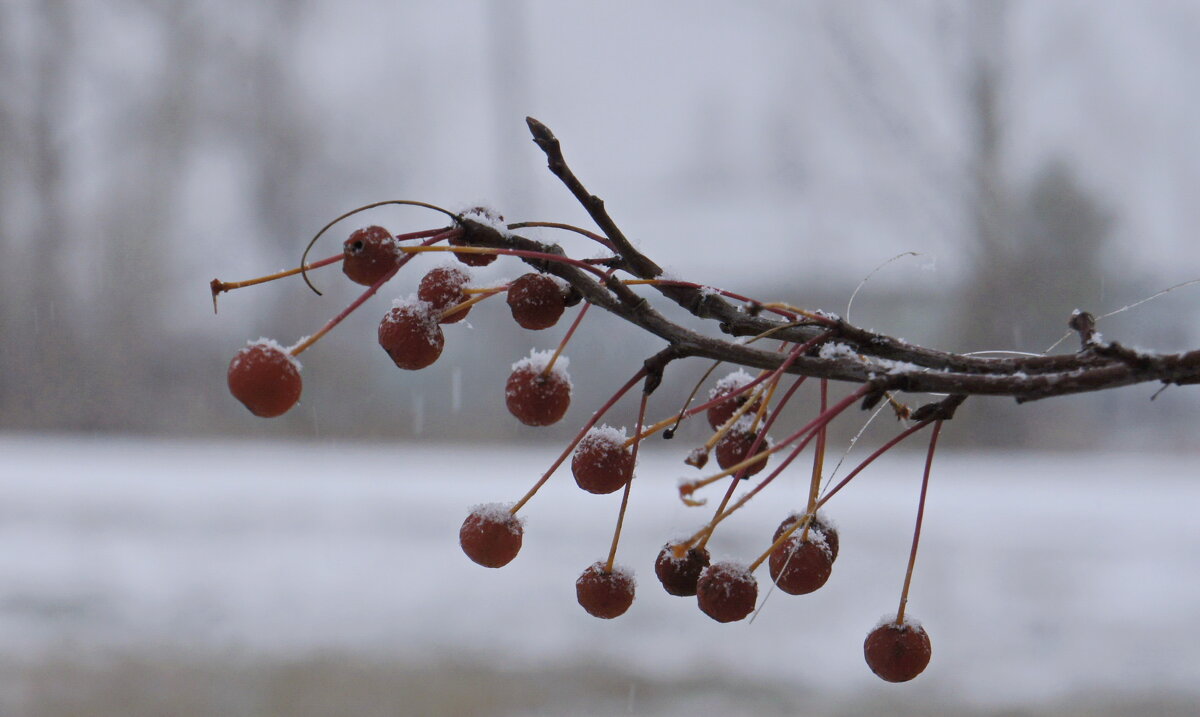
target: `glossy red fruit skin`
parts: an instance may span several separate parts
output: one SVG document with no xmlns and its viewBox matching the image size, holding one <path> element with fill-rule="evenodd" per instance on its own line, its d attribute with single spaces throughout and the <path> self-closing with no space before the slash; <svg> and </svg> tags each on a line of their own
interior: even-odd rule
<svg viewBox="0 0 1200 717">
<path fill-rule="evenodd" d="M 580 441 L 572 459 L 572 472 L 578 486 L 588 492 L 595 494 L 609 494 L 621 488 L 632 479 L 634 470 L 634 457 L 631 449 L 597 434 L 590 433 Z"/>
<path fill-rule="evenodd" d="M 571 395 L 571 384 L 564 374 L 554 369 L 544 377 L 535 366 L 523 365 L 515 368 L 507 381 L 505 392 L 506 405 L 511 413 L 523 423 L 530 426 L 545 426 L 554 424 L 563 418 L 569 408 Z"/>
<path fill-rule="evenodd" d="M 393 307 L 381 321 L 378 330 L 378 342 L 398 367 L 408 370 L 418 370 L 433 364 L 441 354 L 444 344 L 444 336 L 431 311 L 428 303 L 419 301 Z"/>
<path fill-rule="evenodd" d="M 714 450 L 718 463 L 722 469 L 728 468 L 750 457 L 750 450 L 755 440 L 756 434 L 735 427 L 729 430 L 717 443 Z M 745 468 L 742 477 L 747 479 L 763 470 L 769 462 L 769 458 L 765 456 L 762 460 Z M 768 449 L 768 442 L 764 439 L 758 446 L 757 453 L 762 453 Z"/>
<path fill-rule="evenodd" d="M 630 574 L 623 569 L 615 568 L 611 573 L 605 570 L 605 563 L 597 562 L 588 567 L 576 581 L 577 602 L 590 614 L 601 619 L 612 619 L 625 613 L 632 604 L 635 594 L 635 584 Z"/>
<path fill-rule="evenodd" d="M 298 402 L 302 389 L 302 381 L 296 363 L 278 346 L 266 343 L 255 343 L 240 349 L 231 360 L 227 373 L 227 380 L 230 391 L 254 415 L 267 418 L 282 415 Z"/>
<path fill-rule="evenodd" d="M 840 544 L 840 539 L 837 531 L 822 513 L 818 513 L 809 528 L 810 532 L 814 530 L 820 532 L 830 553 L 832 562 L 837 560 Z M 804 516 L 799 513 L 792 513 L 782 521 L 776 530 L 772 538 L 772 543 L 778 540 L 783 533 Z M 794 535 L 798 534 L 803 529 L 799 529 Z"/>
<path fill-rule="evenodd" d="M 713 563 L 702 572 L 697 583 L 697 597 L 698 605 L 703 612 L 714 620 L 723 623 L 738 621 L 748 616 L 754 609 L 757 599 L 757 582 L 751 573 L 742 565 L 727 562 Z"/>
<path fill-rule="evenodd" d="M 344 258 L 342 265 L 343 273 L 355 283 L 369 286 L 375 284 L 396 266 L 398 259 L 394 240 L 390 232 L 383 227 L 372 225 L 353 232 L 343 245 Z"/>
<path fill-rule="evenodd" d="M 925 670 L 931 658 L 931 643 L 927 634 L 923 627 L 909 623 L 897 625 L 892 621 L 876 627 L 864 640 L 864 656 L 869 667 L 878 676 L 888 682 L 903 682 L 911 680 Z"/>
<path fill-rule="evenodd" d="M 705 548 L 689 548 L 682 558 L 676 558 L 673 544 L 667 544 L 659 553 L 655 563 L 655 573 L 666 592 L 674 596 L 689 597 L 697 594 L 697 584 L 702 571 L 711 563 L 710 553 Z"/>
<path fill-rule="evenodd" d="M 533 272 L 524 274 L 510 283 L 507 293 L 507 301 L 514 320 L 524 328 L 532 330 L 542 330 L 555 325 L 564 312 L 566 304 L 566 293 L 560 284 L 548 275 Z"/>
<path fill-rule="evenodd" d="M 461 526 L 459 535 L 461 548 L 471 560 L 484 567 L 495 568 L 503 567 L 514 559 L 520 550 L 523 539 L 523 527 L 519 519 L 510 513 L 503 505 L 491 504 L 476 508 L 467 517 Z"/>
<path fill-rule="evenodd" d="M 417 291 L 418 298 L 431 304 L 440 324 L 455 323 L 465 318 L 472 308 L 470 307 L 456 311 L 448 316 L 442 317 L 441 312 L 468 300 L 469 296 L 464 291 L 471 279 L 465 270 L 451 266 L 433 268 L 422 278 Z"/>
<path fill-rule="evenodd" d="M 823 536 L 810 528 L 809 539 L 801 540 L 798 531 L 782 544 L 773 550 L 769 558 L 769 571 L 772 579 L 779 588 L 788 594 L 799 595 L 811 593 L 821 588 L 827 581 L 830 576 L 833 562 L 830 552 L 822 541 Z"/>
</svg>

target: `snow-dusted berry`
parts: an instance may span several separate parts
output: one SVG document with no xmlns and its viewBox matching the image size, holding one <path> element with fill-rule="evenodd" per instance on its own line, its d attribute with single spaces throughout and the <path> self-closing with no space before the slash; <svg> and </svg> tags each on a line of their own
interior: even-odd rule
<svg viewBox="0 0 1200 717">
<path fill-rule="evenodd" d="M 502 225 L 504 217 L 485 207 L 474 207 L 463 212 L 463 217 L 485 224 L 495 226 Z M 487 266 L 496 260 L 499 255 L 486 253 L 454 252 L 457 259 L 468 266 L 479 267 Z M 460 234 L 449 237 L 448 243 L 453 246 L 464 246 L 468 244 Z"/>
<path fill-rule="evenodd" d="M 431 304 L 433 310 L 439 317 L 439 322 L 443 324 L 454 323 L 464 319 L 470 311 L 471 307 L 459 310 L 447 316 L 440 316 L 445 310 L 467 301 L 469 297 L 464 290 L 470 282 L 470 276 L 465 270 L 454 266 L 443 266 L 432 269 L 422 278 L 417 291 L 418 298 Z"/>
<path fill-rule="evenodd" d="M 632 603 L 635 593 L 635 582 L 631 573 L 626 569 L 616 565 L 611 572 L 606 570 L 606 563 L 596 562 L 587 568 L 576 581 L 576 590 L 578 603 L 590 614 L 598 618 L 609 619 L 617 617 L 626 612 Z"/>
<path fill-rule="evenodd" d="M 287 412 L 300 399 L 302 384 L 298 363 L 275 342 L 264 339 L 241 348 L 231 360 L 227 374 L 228 385 L 232 395 L 245 405 L 254 415 L 262 417 L 275 417 Z"/>
<path fill-rule="evenodd" d="M 833 560 L 823 535 L 816 530 L 810 528 L 807 536 L 803 540 L 799 530 L 773 550 L 769 558 L 769 571 L 772 579 L 781 590 L 792 595 L 800 595 L 814 592 L 825 584 L 830 576 Z"/>
<path fill-rule="evenodd" d="M 746 403 L 751 393 L 748 391 L 732 397 L 715 404 L 709 408 L 706 414 L 708 422 L 713 430 L 717 429 L 730 419 L 737 410 Z M 753 377 L 744 370 L 739 369 L 731 372 L 718 381 L 709 394 L 710 399 L 716 399 L 732 394 L 752 381 Z M 749 413 L 757 411 L 761 404 L 760 400 L 754 403 L 746 412 Z"/>
<path fill-rule="evenodd" d="M 737 427 L 733 427 L 717 443 L 714 450 L 718 463 L 722 469 L 727 469 L 751 457 L 750 451 L 755 441 L 757 433 Z M 756 474 L 765 468 L 769 459 L 766 455 L 760 460 L 750 465 L 745 468 L 742 477 L 747 478 Z M 761 454 L 768 449 L 769 445 L 765 439 L 759 443 L 757 454 Z"/>
<path fill-rule="evenodd" d="M 608 426 L 600 426 L 594 428 L 580 441 L 572 458 L 572 472 L 579 487 L 591 493 L 600 494 L 608 494 L 620 489 L 632 478 L 634 469 L 634 458 L 631 448 L 625 447 L 625 432 Z"/>
<path fill-rule="evenodd" d="M 889 682 L 904 682 L 913 679 L 927 667 L 931 657 L 931 645 L 929 637 L 923 627 L 913 621 L 906 620 L 903 624 L 897 625 L 893 619 L 882 623 L 869 633 L 864 642 L 864 653 L 867 664 L 876 675 Z"/>
<path fill-rule="evenodd" d="M 726 623 L 741 620 L 748 616 L 754 609 L 757 598 L 757 582 L 752 573 L 743 565 L 730 562 L 719 562 L 708 566 L 702 572 L 697 583 L 697 598 L 700 609 L 711 618 L 719 622 Z"/>
<path fill-rule="evenodd" d="M 356 283 L 369 286 L 375 284 L 397 265 L 398 259 L 395 242 L 390 232 L 382 227 L 373 225 L 354 231 L 344 243 L 343 248 L 344 256 L 342 268 L 346 276 Z"/>
<path fill-rule="evenodd" d="M 829 518 L 822 513 L 818 513 L 813 519 L 809 527 L 810 532 L 815 530 L 821 534 L 830 553 L 832 562 L 837 560 L 840 541 L 837 530 Z M 772 537 L 772 543 L 778 540 L 783 533 L 805 516 L 801 513 L 791 513 L 780 523 Z"/>
<path fill-rule="evenodd" d="M 405 301 L 398 301 L 380 323 L 378 330 L 378 341 L 399 368 L 417 370 L 429 366 L 440 356 L 444 343 L 444 337 L 431 304 L 417 299 Z"/>
<path fill-rule="evenodd" d="M 509 511 L 508 506 L 493 503 L 474 508 L 464 521 L 460 529 L 460 544 L 464 552 L 471 560 L 485 567 L 496 568 L 502 567 L 513 560 L 521 548 L 523 535 L 523 527 L 521 521 Z"/>
<path fill-rule="evenodd" d="M 530 426 L 546 426 L 557 422 L 564 416 L 569 407 L 572 390 L 572 385 L 565 369 L 566 361 L 562 356 L 548 373 L 544 371 L 550 356 L 550 352 L 533 352 L 530 357 L 515 364 L 506 384 L 505 394 L 506 404 L 510 412 L 523 423 Z"/>
<path fill-rule="evenodd" d="M 534 330 L 546 329 L 557 323 L 565 309 L 567 292 L 558 281 L 548 275 L 532 272 L 524 274 L 510 283 L 507 293 L 507 301 L 514 319 L 524 328 Z"/>
<path fill-rule="evenodd" d="M 655 573 L 667 593 L 677 596 L 692 596 L 697 594 L 697 584 L 702 571 L 710 564 L 710 553 L 704 548 L 689 548 L 682 557 L 676 557 L 674 544 L 666 544 L 658 555 L 655 564 Z"/>
</svg>

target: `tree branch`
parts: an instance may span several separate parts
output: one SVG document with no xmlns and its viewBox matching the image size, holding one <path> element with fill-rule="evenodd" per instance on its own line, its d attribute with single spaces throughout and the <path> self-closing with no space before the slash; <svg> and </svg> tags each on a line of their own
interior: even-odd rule
<svg viewBox="0 0 1200 717">
<path fill-rule="evenodd" d="M 700 333 L 670 320 L 615 275 L 620 269 L 641 280 L 660 278 L 663 269 L 631 244 L 606 210 L 602 199 L 588 191 L 566 163 L 559 141 L 543 123 L 527 117 L 533 140 L 547 156 L 549 169 L 578 200 L 611 243 L 615 255 L 602 263 L 615 269 L 603 282 L 565 262 L 537 261 L 537 267 L 563 279 L 587 301 L 667 341 L 670 360 L 696 355 L 748 367 L 773 370 L 783 365 L 786 355 L 749 346 L 740 337 L 768 335 L 772 338 L 800 344 L 828 332 L 833 336 L 786 367 L 788 373 L 871 385 L 875 392 L 894 391 L 946 394 L 947 398 L 923 407 L 922 420 L 947 420 L 969 395 L 1009 396 L 1021 402 L 1071 394 L 1093 392 L 1144 382 L 1185 385 L 1200 382 L 1200 351 L 1170 354 L 1142 352 L 1099 340 L 1090 314 L 1075 312 L 1068 324 L 1081 335 L 1082 347 L 1077 353 L 1042 356 L 990 358 L 957 354 L 915 345 L 893 337 L 868 331 L 826 313 L 792 321 L 763 314 L 758 307 L 734 303 L 703 286 L 680 281 L 662 281 L 652 284 L 657 291 L 695 317 L 711 322 L 726 338 Z M 467 219 L 460 218 L 466 244 L 564 255 L 563 249 Z M 660 356 L 655 365 L 665 365 Z"/>
</svg>

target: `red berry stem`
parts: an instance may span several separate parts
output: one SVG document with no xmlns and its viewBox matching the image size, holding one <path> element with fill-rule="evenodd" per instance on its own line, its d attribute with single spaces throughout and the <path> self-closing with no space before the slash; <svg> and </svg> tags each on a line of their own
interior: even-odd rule
<svg viewBox="0 0 1200 717">
<path fill-rule="evenodd" d="M 585 301 L 562 339 L 547 363 L 542 372 L 542 376 L 547 376 L 552 370 L 555 363 L 562 353 L 591 306 L 590 302 Z M 638 422 L 638 429 L 635 434 L 640 433 L 642 423 Z M 633 447 L 636 454 L 636 442 Z"/>
<path fill-rule="evenodd" d="M 294 269 L 287 270 L 264 276 L 236 282 L 224 282 L 214 278 L 210 284 L 215 314 L 217 311 L 217 298 L 220 293 L 268 282 L 301 273 L 305 271 L 329 265 L 341 261 L 344 257 L 344 252 Z"/>
<path fill-rule="evenodd" d="M 680 545 L 684 551 L 712 532 L 718 524 L 742 507 L 775 479 L 792 462 L 814 437 L 820 428 L 830 422 L 846 409 L 871 391 L 870 385 L 863 385 L 839 402 L 780 443 L 764 452 L 770 454 L 790 445 L 802 436 L 806 436 L 793 449 L 787 458 L 765 478 L 728 509 L 716 516 L 703 528 Z M 757 461 L 762 454 L 759 454 L 726 469 L 712 478 L 704 480 L 711 482 L 717 478 L 729 475 Z M 687 486 L 680 486 L 681 494 Z"/>
<path fill-rule="evenodd" d="M 452 252 L 456 254 L 480 254 L 514 256 L 573 266 L 590 272 L 603 281 L 608 273 L 586 262 L 561 255 L 528 250 L 468 246 L 438 247 L 422 244 L 421 246 L 401 247 L 396 248 L 402 253 L 411 254 L 429 252 Z"/>
<path fill-rule="evenodd" d="M 817 435 L 817 442 L 814 452 L 814 457 L 812 473 L 806 510 L 809 514 L 813 514 L 818 499 L 822 477 L 826 443 L 827 426 L 823 426 Z M 827 409 L 828 391 L 828 379 L 821 379 L 820 388 L 820 409 L 822 413 Z M 807 527 L 804 536 L 807 532 Z"/>
<path fill-rule="evenodd" d="M 794 381 L 766 420 L 747 453 L 750 457 L 756 454 L 762 442 L 776 419 L 798 389 L 806 380 L 807 376 L 800 376 Z M 737 487 L 741 482 L 745 469 L 734 475 L 723 497 L 714 514 L 714 518 L 725 510 Z M 697 547 L 704 548 L 712 534 L 710 531 L 700 541 Z"/>
<path fill-rule="evenodd" d="M 394 267 L 368 288 L 363 293 L 341 312 L 327 323 L 316 333 L 289 349 L 289 354 L 294 357 L 306 350 L 314 344 L 372 296 L 386 283 L 392 279 L 395 275 L 411 258 L 411 254 L 399 259 Z M 462 229 L 448 229 L 440 232 L 427 239 L 423 244 L 427 246 L 446 239 L 455 232 L 460 232 Z"/>
<path fill-rule="evenodd" d="M 873 452 L 832 488 L 818 501 L 810 512 L 814 514 L 818 510 L 824 506 L 828 501 L 857 475 L 876 459 L 909 436 L 929 425 L 932 421 L 923 421 L 905 430 L 881 446 Z"/>
<path fill-rule="evenodd" d="M 580 234 L 589 238 L 601 244 L 612 251 L 616 251 L 610 240 L 600 235 L 573 225 L 555 222 L 530 221 L 507 224 L 506 228 L 511 230 L 516 229 L 537 227 L 562 229 Z"/>
<path fill-rule="evenodd" d="M 495 287 L 484 289 L 465 289 L 463 293 L 470 294 L 475 294 L 471 298 L 458 304 L 448 307 L 440 313 L 440 319 L 468 309 L 472 306 L 498 294 L 502 293 L 507 289 L 507 285 L 500 287 Z"/>
<path fill-rule="evenodd" d="M 795 360 L 800 355 L 805 351 L 821 343 L 832 336 L 832 332 L 826 332 L 797 346 L 781 366 L 773 372 L 763 372 L 758 376 L 737 389 L 728 393 L 715 397 L 700 405 L 685 410 L 676 415 L 658 422 L 645 429 L 641 434 L 633 437 L 626 444 L 631 445 L 633 441 L 641 440 L 679 422 L 684 418 L 690 417 L 706 411 L 713 406 L 739 396 L 754 389 L 760 384 L 778 375 L 782 375 Z M 715 369 L 719 362 L 709 370 Z"/>
<path fill-rule="evenodd" d="M 634 475 L 625 484 L 617 521 L 607 561 L 605 567 L 605 573 L 611 573 L 613 569 L 619 540 L 625 517 Z M 640 403 L 635 429 L 635 435 L 640 433 L 644 420 L 649 393 L 643 391 Z M 632 444 L 632 461 L 636 468 L 637 456 L 641 441 Z"/>
<path fill-rule="evenodd" d="M 550 467 L 522 498 L 511 507 L 510 513 L 514 514 L 528 502 L 533 496 L 549 479 L 557 469 L 573 452 L 576 447 L 588 432 L 619 399 L 645 377 L 647 370 L 643 367 L 624 385 L 613 394 L 599 410 L 597 410 Z"/>
<path fill-rule="evenodd" d="M 906 606 L 919 543 L 926 501 L 928 484 L 931 471 L 931 466 L 942 424 L 942 420 L 937 420 L 934 425 L 926 458 L 918 506 L 911 549 L 895 624 L 901 627 L 904 623 L 904 614 Z"/>
</svg>

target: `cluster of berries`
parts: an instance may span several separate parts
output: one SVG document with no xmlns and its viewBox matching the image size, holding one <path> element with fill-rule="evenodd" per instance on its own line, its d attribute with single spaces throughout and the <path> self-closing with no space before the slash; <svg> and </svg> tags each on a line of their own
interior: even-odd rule
<svg viewBox="0 0 1200 717">
<path fill-rule="evenodd" d="M 865 387 L 830 407 L 823 380 L 819 417 L 786 438 L 774 442 L 767 433 L 804 378 L 781 390 L 787 366 L 753 376 L 739 369 L 716 381 L 707 401 L 647 426 L 644 392 L 633 435 L 598 422 L 621 397 L 649 375 L 643 367 L 585 425 L 548 470 L 521 499 L 511 504 L 491 503 L 472 509 L 460 528 L 460 545 L 471 561 L 495 569 L 511 563 L 521 548 L 524 530 L 519 512 L 569 456 L 574 480 L 582 490 L 598 495 L 625 491 L 608 557 L 586 567 L 576 580 L 577 601 L 591 615 L 609 620 L 625 613 L 634 601 L 635 583 L 631 572 L 614 561 L 641 442 L 658 432 L 672 433 L 682 420 L 703 413 L 713 433 L 708 441 L 688 455 L 686 463 L 702 469 L 713 454 L 721 472 L 680 486 L 681 499 L 692 505 L 704 504 L 693 497 L 697 490 L 726 477 L 730 485 L 711 520 L 692 536 L 667 542 L 654 560 L 654 572 L 668 594 L 694 598 L 702 613 L 721 623 L 740 621 L 755 611 L 759 589 L 754 573 L 765 561 L 772 583 L 785 593 L 802 596 L 821 588 L 829 578 L 839 550 L 839 533 L 821 510 L 832 496 L 880 454 L 929 422 L 919 423 L 880 449 L 833 487 L 822 492 L 826 425 L 865 394 Z M 354 302 L 315 334 L 288 348 L 265 338 L 239 349 L 228 366 L 228 390 L 255 416 L 281 416 L 299 401 L 302 389 L 298 356 L 380 289 L 417 253 L 450 251 L 460 263 L 436 267 L 424 274 L 414 295 L 396 300 L 378 324 L 378 343 L 399 369 L 418 370 L 435 363 L 444 348 L 443 325 L 460 321 L 481 301 L 503 293 L 514 321 L 523 328 L 540 331 L 556 325 L 567 309 L 582 298 L 564 281 L 543 271 L 532 271 L 499 286 L 473 287 L 468 267 L 486 265 L 508 253 L 543 265 L 568 261 L 609 279 L 613 274 L 562 255 L 471 246 L 463 222 L 464 216 L 506 231 L 499 217 L 479 208 L 455 217 L 452 226 L 398 235 L 376 225 L 356 230 L 345 240 L 341 254 L 286 272 L 238 283 L 212 281 L 213 302 L 220 293 L 339 262 L 348 279 L 369 288 Z M 766 551 L 750 564 L 711 560 L 707 545 L 718 525 L 771 482 L 811 441 L 816 443 L 808 507 L 781 520 Z M 509 413 L 528 426 L 547 426 L 561 421 L 570 406 L 572 388 L 563 349 L 590 304 L 584 303 L 556 350 L 536 352 L 514 364 L 503 393 Z M 864 645 L 865 659 L 876 674 L 888 681 L 909 681 L 927 666 L 931 647 L 925 630 L 904 615 L 920 523 L 920 510 L 900 610 L 870 633 Z M 767 468 L 773 454 L 788 449 L 779 465 L 735 502 L 736 489 Z M 802 345 L 781 344 L 791 361 L 825 340 L 825 335 Z"/>
</svg>

